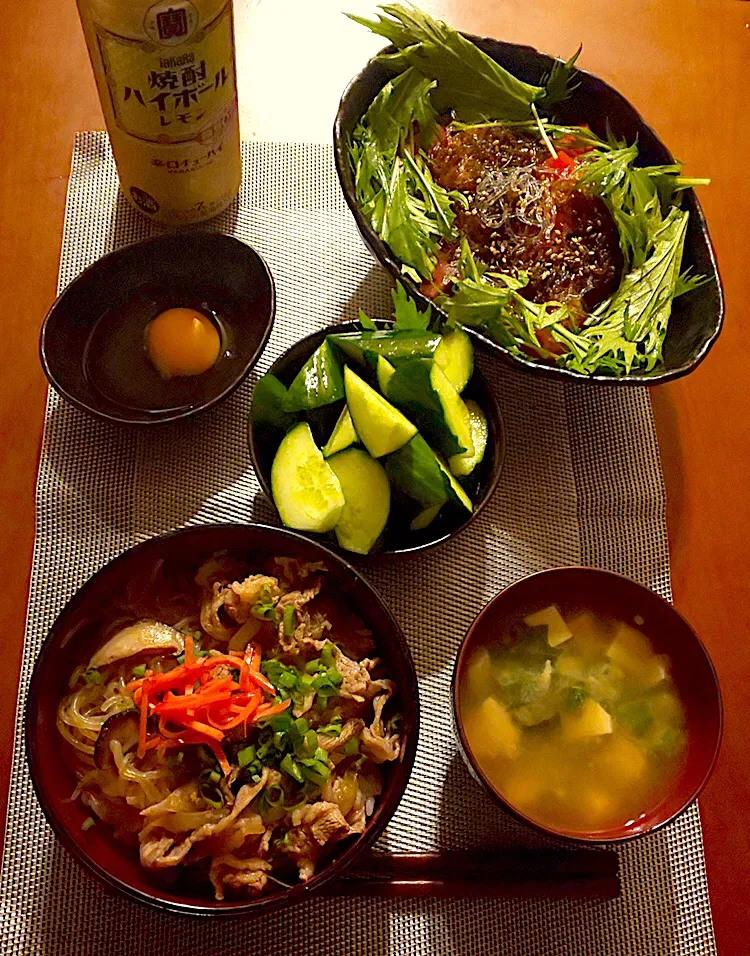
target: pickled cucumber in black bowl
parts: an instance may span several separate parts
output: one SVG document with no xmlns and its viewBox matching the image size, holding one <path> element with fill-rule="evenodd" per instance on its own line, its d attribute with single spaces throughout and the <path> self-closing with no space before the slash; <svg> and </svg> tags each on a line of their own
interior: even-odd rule
<svg viewBox="0 0 750 956">
<path fill-rule="evenodd" d="M 431 325 L 431 312 L 420 312 L 399 286 L 394 292 L 394 319 L 373 321 L 362 312 L 359 321 L 341 324 L 307 337 L 281 357 L 255 387 L 250 422 L 250 446 L 260 483 L 277 508 L 283 524 L 314 536 L 323 536 L 342 551 L 360 554 L 409 552 L 433 546 L 462 530 L 488 500 L 499 479 L 503 446 L 501 419 L 497 403 L 481 373 L 474 368 L 473 345 L 462 329 Z"/>
</svg>

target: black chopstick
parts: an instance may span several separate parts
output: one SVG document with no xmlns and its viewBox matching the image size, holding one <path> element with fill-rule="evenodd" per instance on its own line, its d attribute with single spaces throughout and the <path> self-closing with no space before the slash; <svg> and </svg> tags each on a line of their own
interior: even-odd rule
<svg viewBox="0 0 750 956">
<path fill-rule="evenodd" d="M 484 851 L 443 851 L 435 853 L 373 854 L 357 864 L 356 870 L 322 888 L 324 895 L 362 895 L 387 897 L 480 898 L 565 898 L 614 899 L 620 894 L 618 859 L 615 851 L 584 849 L 567 850 L 516 850 L 491 853 Z"/>
</svg>

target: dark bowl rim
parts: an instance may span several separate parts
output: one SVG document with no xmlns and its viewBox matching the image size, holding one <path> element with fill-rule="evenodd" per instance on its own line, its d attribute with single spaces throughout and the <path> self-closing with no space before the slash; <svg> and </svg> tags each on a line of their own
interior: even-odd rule
<svg viewBox="0 0 750 956">
<path fill-rule="evenodd" d="M 420 732 L 420 703 L 418 679 L 411 651 L 402 629 L 389 607 L 378 592 L 356 568 L 335 552 L 290 529 L 258 523 L 223 522 L 187 526 L 155 535 L 119 553 L 86 579 L 61 608 L 37 652 L 23 708 L 23 737 L 26 761 L 34 792 L 47 822 L 61 846 L 103 886 L 121 897 L 156 910 L 199 919 L 216 918 L 224 920 L 243 919 L 275 911 L 317 895 L 321 887 L 344 874 L 380 837 L 401 803 L 412 773 Z M 287 892 L 222 906 L 210 900 L 203 904 L 184 903 L 160 898 L 156 887 L 153 894 L 142 892 L 105 869 L 83 850 L 70 831 L 57 818 L 53 803 L 36 783 L 37 756 L 33 730 L 39 669 L 54 651 L 53 645 L 62 619 L 82 606 L 92 585 L 115 564 L 166 540 L 186 535 L 233 530 L 239 528 L 269 532 L 297 540 L 321 552 L 321 558 L 333 562 L 355 579 L 357 586 L 365 589 L 377 603 L 390 624 L 409 679 L 410 687 L 400 691 L 399 696 L 412 712 L 413 732 L 407 739 L 402 762 L 402 782 L 392 791 L 390 808 L 386 802 L 387 788 L 381 798 L 383 810 L 374 822 L 335 858 L 305 883 L 294 884 Z"/>
<path fill-rule="evenodd" d="M 507 431 L 497 397 L 483 373 L 475 364 L 470 383 L 476 375 L 492 409 L 492 414 L 487 416 L 491 421 L 495 432 L 493 454 L 497 460 L 484 495 L 474 506 L 472 513 L 461 525 L 435 539 L 401 548 L 372 551 L 365 555 L 355 555 L 358 561 L 374 563 L 379 559 L 385 559 L 391 556 L 408 555 L 428 551 L 460 535 L 485 507 L 496 492 L 505 463 L 507 452 Z M 341 330 L 348 330 L 353 326 L 361 327 L 359 321 L 354 319 L 330 325 L 310 333 L 297 341 L 276 358 L 265 374 L 272 373 L 285 359 L 290 351 L 319 336 L 333 334 Z M 277 513 L 270 486 L 259 463 L 252 419 L 252 398 L 247 429 L 247 439 L 254 470 L 263 493 Z M 322 538 L 311 532 L 297 532 L 317 543 Z M 326 546 L 343 555 L 354 554 L 331 544 Z M 373 319 L 376 323 L 393 324 L 393 319 L 378 317 Z"/>
<path fill-rule="evenodd" d="M 135 428 L 159 426 L 198 415 L 213 408 L 228 398 L 245 380 L 258 362 L 266 346 L 274 324 L 276 312 L 276 290 L 273 275 L 265 259 L 251 244 L 228 233 L 201 230 L 175 232 L 170 231 L 125 244 L 102 255 L 80 272 L 57 296 L 47 311 L 40 330 L 39 345 L 40 362 L 45 376 L 52 387 L 62 398 L 81 411 L 99 420 Z M 175 237 L 190 237 L 194 236 L 221 237 L 241 246 L 255 256 L 269 284 L 270 307 L 262 336 L 255 351 L 235 378 L 221 392 L 199 404 L 188 408 L 166 409 L 150 418 L 138 421 L 121 416 L 114 412 L 108 412 L 82 401 L 66 389 L 56 378 L 48 360 L 47 331 L 54 314 L 68 292 L 76 283 L 93 274 L 103 262 L 114 260 L 123 252 L 132 248 L 158 245 Z"/>
<path fill-rule="evenodd" d="M 599 374 L 587 375 L 565 368 L 536 362 L 513 354 L 474 328 L 465 327 L 466 331 L 486 349 L 498 354 L 501 359 L 524 373 L 579 382 L 592 382 L 613 386 L 654 386 L 678 379 L 694 371 L 704 360 L 720 335 L 725 318 L 725 298 L 717 260 L 704 212 L 693 188 L 685 191 L 693 207 L 690 211 L 704 239 L 718 295 L 718 306 L 715 326 L 709 338 L 689 361 L 677 368 L 652 374 L 634 374 L 618 377 Z M 359 208 L 354 195 L 346 184 L 349 171 L 346 137 L 343 127 L 348 98 L 355 87 L 366 79 L 368 73 L 377 63 L 378 56 L 396 51 L 390 44 L 370 58 L 360 71 L 348 82 L 341 96 L 333 127 L 334 160 L 342 193 L 365 243 L 375 257 L 391 274 L 421 305 L 430 304 L 441 316 L 446 315 L 420 292 L 417 285 L 401 271 L 401 265 L 384 242 L 375 232 Z M 626 105 L 644 130 L 651 134 L 672 163 L 675 158 L 650 124 L 646 122 L 640 112 L 614 87 L 590 71 L 577 68 L 578 74 L 604 87 Z M 541 51 L 531 46 L 468 33 L 461 31 L 461 35 L 476 45 L 501 45 L 560 64 L 565 62 L 558 57 Z"/>
<path fill-rule="evenodd" d="M 495 803 L 522 823 L 547 836 L 570 844 L 579 846 L 620 845 L 654 834 L 682 815 L 698 798 L 713 773 L 721 747 L 724 720 L 721 688 L 715 666 L 703 642 L 690 624 L 672 603 L 650 588 L 621 573 L 588 565 L 563 565 L 541 570 L 518 578 L 494 595 L 474 619 L 461 641 L 454 665 L 450 691 L 454 733 L 457 738 L 460 750 L 468 760 L 479 784 Z M 538 822 L 513 806 L 490 783 L 476 761 L 467 740 L 459 713 L 458 696 L 458 675 L 467 655 L 475 632 L 487 612 L 514 588 L 533 579 L 562 573 L 584 572 L 634 585 L 658 600 L 682 623 L 695 641 L 707 664 L 712 680 L 709 685 L 715 691 L 718 722 L 718 730 L 713 752 L 701 780 L 690 796 L 677 809 L 662 820 L 647 829 L 619 836 L 600 837 L 570 834 Z"/>
</svg>

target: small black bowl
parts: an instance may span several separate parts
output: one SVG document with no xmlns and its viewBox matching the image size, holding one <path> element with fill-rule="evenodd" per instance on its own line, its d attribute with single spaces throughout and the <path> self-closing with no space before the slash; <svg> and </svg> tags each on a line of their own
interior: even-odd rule
<svg viewBox="0 0 750 956">
<path fill-rule="evenodd" d="M 255 916 L 283 907 L 297 906 L 344 871 L 374 844 L 394 813 L 407 786 L 416 753 L 419 725 L 419 692 L 415 669 L 405 636 L 380 596 L 349 563 L 312 541 L 285 529 L 256 525 L 200 525 L 154 537 L 122 553 L 97 572 L 79 589 L 59 614 L 41 648 L 33 669 L 25 711 L 25 737 L 27 758 L 34 790 L 49 823 L 64 848 L 109 890 L 131 900 L 179 915 L 225 919 Z M 59 701 L 68 691 L 68 679 L 79 662 L 88 660 L 101 641 L 102 630 L 119 613 L 112 597 L 132 594 L 133 581 L 146 581 L 162 564 L 178 573 L 194 574 L 197 567 L 219 550 L 243 560 L 285 556 L 305 561 L 322 561 L 327 567 L 328 586 L 338 607 L 359 617 L 372 632 L 378 655 L 396 684 L 403 742 L 399 759 L 383 766 L 385 786 L 363 833 L 338 845 L 308 882 L 279 888 L 258 898 L 216 901 L 185 874 L 160 877 L 140 866 L 137 849 L 115 838 L 112 827 L 100 822 L 85 833 L 81 833 L 88 811 L 79 800 L 70 800 L 77 780 L 60 756 L 61 739 L 55 725 Z"/>
<path fill-rule="evenodd" d="M 580 380 L 626 385 L 653 385 L 676 379 L 694 370 L 706 356 L 720 333 L 724 312 L 723 293 L 715 256 L 704 215 L 693 190 L 686 190 L 685 204 L 690 216 L 681 268 L 691 267 L 694 273 L 708 276 L 712 281 L 675 300 L 663 351 L 663 363 L 650 373 L 635 373 L 618 378 L 602 374 L 587 375 L 513 355 L 479 331 L 466 327 L 474 339 L 497 353 L 501 359 L 516 367 L 551 380 Z M 422 295 L 417 284 L 402 272 L 401 264 L 375 232 L 358 206 L 348 152 L 351 135 L 374 98 L 395 73 L 373 58 L 350 83 L 343 94 L 334 125 L 334 155 L 343 193 L 365 243 L 381 263 L 421 306 L 433 303 Z M 615 135 L 639 146 L 639 163 L 646 166 L 675 162 L 670 152 L 631 104 L 607 83 L 585 71 L 578 71 L 579 84 L 568 100 L 555 106 L 555 117 L 559 122 L 573 125 L 588 124 L 595 133 L 606 138 L 608 126 Z M 523 81 L 538 85 L 557 60 L 530 47 L 466 34 L 467 38 L 493 59 Z M 392 46 L 382 52 L 394 52 Z"/>
<path fill-rule="evenodd" d="M 274 281 L 265 262 L 253 248 L 233 237 L 217 233 L 166 233 L 123 247 L 94 262 L 64 290 L 48 312 L 41 330 L 40 353 L 43 370 L 54 389 L 72 404 L 95 417 L 122 424 L 153 425 L 185 418 L 215 406 L 235 390 L 258 360 L 272 328 L 275 311 Z M 144 328 L 160 311 L 184 306 L 202 312 L 218 326 L 222 351 L 213 367 L 200 375 L 163 381 L 147 358 L 143 344 Z"/>
<path fill-rule="evenodd" d="M 390 554 L 404 554 L 431 548 L 457 535 L 475 518 L 493 494 L 500 476 L 505 448 L 503 423 L 497 400 L 481 372 L 475 367 L 473 375 L 462 395 L 477 402 L 486 414 L 489 434 L 485 455 L 465 487 L 474 504 L 474 511 L 466 518 L 457 508 L 444 508 L 427 528 L 421 531 L 410 531 L 408 520 L 398 523 L 392 515 L 376 548 L 367 557 Z M 329 334 L 362 331 L 357 321 L 348 321 L 316 332 L 299 341 L 273 363 L 269 371 L 288 387 L 308 359 Z M 276 451 L 283 435 L 283 430 L 254 425 L 252 407 L 249 422 L 249 445 L 254 467 L 264 493 L 273 502 L 271 487 L 271 468 Z M 328 439 L 344 404 L 338 402 L 305 414 L 305 418 L 310 424 L 316 440 L 320 446 Z M 323 535 L 303 532 L 352 559 L 352 553 L 340 548 L 333 533 Z M 393 321 L 381 319 L 375 322 L 379 329 L 389 328 Z"/>
</svg>

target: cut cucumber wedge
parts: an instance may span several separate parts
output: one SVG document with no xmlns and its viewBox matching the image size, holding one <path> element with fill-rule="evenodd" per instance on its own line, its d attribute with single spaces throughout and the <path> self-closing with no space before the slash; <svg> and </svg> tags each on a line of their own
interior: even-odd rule
<svg viewBox="0 0 750 956">
<path fill-rule="evenodd" d="M 333 456 L 328 463 L 338 479 L 344 494 L 345 504 L 334 530 L 341 548 L 360 554 L 368 554 L 385 528 L 390 511 L 390 484 L 384 468 L 363 449 L 349 448 Z"/>
<path fill-rule="evenodd" d="M 444 463 L 438 458 L 438 465 L 447 479 L 450 491 L 450 499 L 465 508 L 470 512 L 473 512 L 473 504 L 471 500 L 454 476 L 450 472 Z"/>
<path fill-rule="evenodd" d="M 272 495 L 284 525 L 300 530 L 319 532 L 331 531 L 338 523 L 345 505 L 345 499 L 339 480 L 315 444 L 309 425 L 305 422 L 301 422 L 291 428 L 280 443 L 273 462 L 271 472 Z"/>
<path fill-rule="evenodd" d="M 388 360 L 381 355 L 377 356 L 377 363 L 376 367 L 378 386 L 383 394 L 387 397 L 387 387 L 390 380 L 395 373 L 396 369 Z"/>
<path fill-rule="evenodd" d="M 450 470 L 454 475 L 463 477 L 469 475 L 480 462 L 484 456 L 488 439 L 488 426 L 486 417 L 477 403 L 467 399 L 466 404 L 470 417 L 473 454 L 464 453 L 460 455 L 452 456 L 449 461 Z"/>
<path fill-rule="evenodd" d="M 443 505 L 435 505 L 421 511 L 410 523 L 410 530 L 416 531 L 423 530 L 428 527 L 437 516 Z"/>
<path fill-rule="evenodd" d="M 411 440 L 417 432 L 417 428 L 399 411 L 355 373 L 346 366 L 344 376 L 347 403 L 356 432 L 372 457 L 377 458 L 395 451 Z"/>
<path fill-rule="evenodd" d="M 388 397 L 397 406 L 409 412 L 427 439 L 447 456 L 473 452 L 470 417 L 464 402 L 438 365 L 427 359 L 416 359 L 399 367 L 388 383 Z"/>
<path fill-rule="evenodd" d="M 461 394 L 473 374 L 474 360 L 473 346 L 467 333 L 462 328 L 456 328 L 443 334 L 441 341 L 434 355 L 434 361 L 442 370 L 455 389 Z"/>
<path fill-rule="evenodd" d="M 288 389 L 287 402 L 287 411 L 303 411 L 328 405 L 344 397 L 344 386 L 341 365 L 327 338 L 315 351 L 302 368 Z"/>
<path fill-rule="evenodd" d="M 348 406 L 344 406 L 328 441 L 322 450 L 323 456 L 327 458 L 345 449 L 354 444 L 359 440 L 352 421 Z"/>
<path fill-rule="evenodd" d="M 433 332 L 397 332 L 388 330 L 372 332 L 334 334 L 328 337 L 329 341 L 349 358 L 361 364 L 365 363 L 369 355 L 381 355 L 396 366 L 406 361 L 420 357 L 432 357 L 442 341 L 440 334 Z"/>
<path fill-rule="evenodd" d="M 421 435 L 417 434 L 411 441 L 386 459 L 385 468 L 392 485 L 409 498 L 415 500 L 422 510 L 442 505 L 450 498 L 446 479 L 436 455 Z"/>
</svg>

